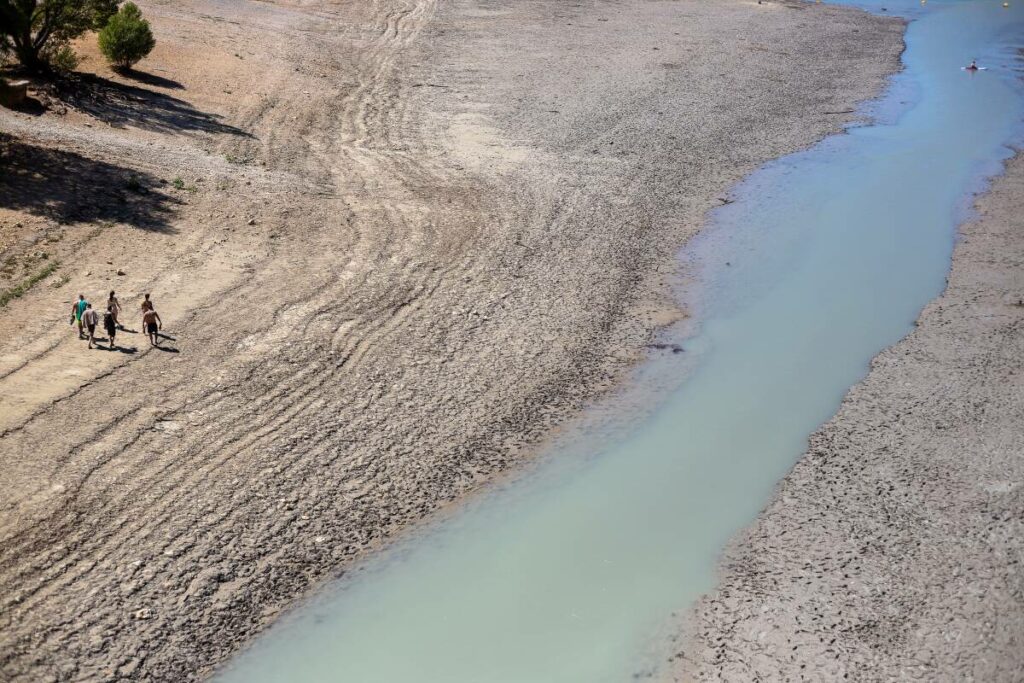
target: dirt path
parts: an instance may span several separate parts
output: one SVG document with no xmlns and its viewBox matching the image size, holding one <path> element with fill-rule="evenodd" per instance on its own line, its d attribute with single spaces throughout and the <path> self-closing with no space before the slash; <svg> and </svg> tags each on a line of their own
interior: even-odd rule
<svg viewBox="0 0 1024 683">
<path fill-rule="evenodd" d="M 0 675 L 10 680 L 190 680 L 202 678 L 295 599 L 398 530 L 468 493 L 530 453 L 531 446 L 635 361 L 657 325 L 676 314 L 669 290 L 677 250 L 734 182 L 763 161 L 811 143 L 844 123 L 835 113 L 878 91 L 900 48 L 900 23 L 849 11 L 791 3 L 542 1 L 497 5 L 480 0 L 351 2 L 298 5 L 205 1 L 143 3 L 161 41 L 142 84 L 111 78 L 65 117 L 0 113 L 6 158 L 18 160 L 20 172 L 3 180 L 0 220 L 10 254 L 45 245 L 65 268 L 0 311 L 0 439 L 5 457 L 0 465 Z M 67 329 L 67 309 L 78 290 L 97 301 L 114 287 L 134 316 L 140 292 L 151 291 L 172 338 L 153 351 L 129 335 L 136 352 L 87 351 Z M 61 201 L 39 202 L 57 188 Z"/>
<path fill-rule="evenodd" d="M 1024 485 L 1024 376 L 1021 371 L 1024 341 L 1024 159 L 1018 155 L 977 205 L 978 217 L 962 228 L 946 292 L 923 311 L 913 334 L 875 358 L 870 375 L 850 392 L 837 415 L 812 437 L 809 451 L 780 486 L 772 503 L 728 553 L 720 586 L 696 610 L 676 680 L 801 680 L 807 676 L 832 680 L 970 680 L 1012 683 L 1021 679 L 1024 654 Z"/>
</svg>

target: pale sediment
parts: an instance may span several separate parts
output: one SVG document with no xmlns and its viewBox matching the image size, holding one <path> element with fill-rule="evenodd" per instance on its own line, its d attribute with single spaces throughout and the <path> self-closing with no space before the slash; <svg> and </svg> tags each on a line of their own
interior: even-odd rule
<svg viewBox="0 0 1024 683">
<path fill-rule="evenodd" d="M 852 389 L 835 417 L 811 438 L 808 452 L 781 483 L 770 505 L 725 554 L 720 585 L 700 602 L 691 618 L 675 675 L 676 680 L 938 680 L 1019 681 L 1024 670 L 1024 404 L 1024 159 L 1019 154 L 976 206 L 978 215 L 962 228 L 945 294 L 926 307 L 911 335 L 875 358 L 867 378 Z"/>
<path fill-rule="evenodd" d="M 0 311 L 0 329 L 17 329 L 32 340 L 0 338 L 0 390 L 4 392 L 0 471 L 0 676 L 7 680 L 192 680 L 203 678 L 299 597 L 399 531 L 526 458 L 537 440 L 623 374 L 665 318 L 650 311 L 670 307 L 676 252 L 736 181 L 762 163 L 840 130 L 854 104 L 879 92 L 901 49 L 901 22 L 846 9 L 793 2 L 671 1 L 387 2 L 292 6 L 263 3 L 143 3 L 175 64 L 190 62 L 194 89 L 214 80 L 210 103 L 239 92 L 221 123 L 173 103 L 145 130 L 6 114 L 9 129 L 30 142 L 12 152 L 25 167 L 54 147 L 56 167 L 71 159 L 92 168 L 115 148 L 118 162 L 153 184 L 147 199 L 165 195 L 155 178 L 184 174 L 190 184 L 145 235 L 130 221 L 84 237 L 79 253 L 115 253 L 127 274 L 117 288 L 154 292 L 181 353 L 89 357 L 68 337 L 65 305 L 38 289 Z M 0 194 L 34 208 L 32 175 Z M 75 275 L 69 287 L 96 287 L 92 272 Z M 186 123 L 203 129 L 199 144 L 175 128 Z M 195 58 L 199 43 L 221 61 Z"/>
</svg>

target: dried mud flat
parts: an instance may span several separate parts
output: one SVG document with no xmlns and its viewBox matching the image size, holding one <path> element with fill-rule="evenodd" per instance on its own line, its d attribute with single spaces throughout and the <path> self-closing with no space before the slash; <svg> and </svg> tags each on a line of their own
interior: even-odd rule
<svg viewBox="0 0 1024 683">
<path fill-rule="evenodd" d="M 1024 418 L 1024 157 L 1018 155 L 977 205 L 977 217 L 962 228 L 946 292 L 923 311 L 913 334 L 875 358 L 869 376 L 849 393 L 837 415 L 811 438 L 809 451 L 780 486 L 771 504 L 725 556 L 721 584 L 695 608 L 675 680 L 971 680 L 1013 683 L 1024 675 Z"/>
<path fill-rule="evenodd" d="M 677 314 L 669 289 L 678 249 L 737 180 L 760 164 L 839 130 L 854 102 L 874 95 L 897 64 L 902 23 L 827 6 L 702 0 L 678 2 L 424 0 L 286 4 L 156 0 L 140 3 L 154 25 L 159 47 L 131 82 L 100 69 L 64 115 L 0 112 L 0 153 L 11 172 L 0 177 L 0 230 L 4 259 L 27 273 L 45 259 L 60 260 L 58 271 L 0 310 L 0 678 L 11 681 L 108 680 L 188 681 L 204 678 L 292 602 L 398 531 L 471 492 L 530 454 L 534 444 L 640 358 L 656 327 Z M 67 307 L 80 290 L 97 303 L 114 288 L 134 320 L 140 293 L 151 290 L 168 332 L 167 351 L 149 350 L 134 334 L 118 338 L 126 352 L 89 351 L 67 330 Z"/>
</svg>

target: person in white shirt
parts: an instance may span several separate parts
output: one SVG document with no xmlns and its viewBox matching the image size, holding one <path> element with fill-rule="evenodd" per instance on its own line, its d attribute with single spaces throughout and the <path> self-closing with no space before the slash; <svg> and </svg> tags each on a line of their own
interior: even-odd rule
<svg viewBox="0 0 1024 683">
<path fill-rule="evenodd" d="M 86 305 L 86 309 L 82 316 L 82 321 L 87 330 L 88 338 L 88 348 L 91 349 L 93 348 L 96 325 L 98 324 L 98 315 L 90 303 Z"/>
</svg>

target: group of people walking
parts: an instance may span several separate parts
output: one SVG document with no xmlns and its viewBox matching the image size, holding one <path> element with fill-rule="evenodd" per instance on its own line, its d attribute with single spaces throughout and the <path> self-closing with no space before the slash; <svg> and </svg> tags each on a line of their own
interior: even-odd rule
<svg viewBox="0 0 1024 683">
<path fill-rule="evenodd" d="M 71 315 L 71 325 L 77 324 L 79 339 L 88 339 L 88 348 L 101 348 L 95 338 L 96 329 L 100 322 L 100 316 L 83 294 L 79 294 L 78 300 L 73 303 Z M 102 317 L 103 328 L 107 335 L 110 350 L 116 350 L 116 335 L 118 330 L 125 330 L 124 325 L 118 320 L 122 309 L 114 291 L 110 291 L 105 312 Z M 141 304 L 142 320 L 143 329 L 152 346 L 159 346 L 159 332 L 162 328 L 162 322 L 150 298 L 150 294 L 146 293 Z"/>
</svg>

